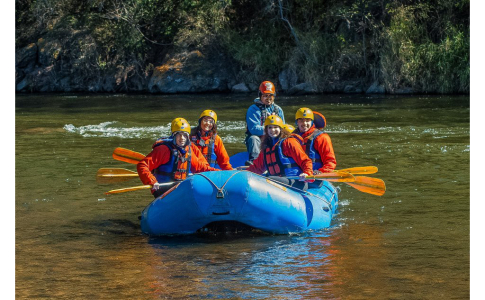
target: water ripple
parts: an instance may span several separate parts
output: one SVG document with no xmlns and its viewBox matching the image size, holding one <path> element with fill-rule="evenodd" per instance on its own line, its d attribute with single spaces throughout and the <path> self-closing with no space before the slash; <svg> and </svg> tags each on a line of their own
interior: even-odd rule
<svg viewBox="0 0 485 300">
<path fill-rule="evenodd" d="M 78 134 L 84 137 L 116 137 L 132 139 L 133 138 L 151 138 L 155 139 L 161 136 L 166 136 L 170 135 L 170 123 L 161 126 L 143 127 L 124 127 L 124 124 L 116 121 L 109 121 L 94 125 L 76 126 L 72 124 L 68 124 L 64 125 L 63 129 L 70 133 Z M 224 135 L 225 131 L 233 132 L 238 131 L 242 134 L 245 130 L 245 122 L 241 121 L 227 121 L 223 122 L 218 122 L 218 131 L 221 132 L 225 140 L 230 143 L 243 142 L 244 138 L 239 138 L 232 135 Z"/>
<path fill-rule="evenodd" d="M 145 138 L 149 137 L 154 139 L 162 135 L 168 135 L 170 131 L 170 124 L 160 126 L 148 127 L 123 127 L 120 122 L 113 121 L 109 121 L 94 125 L 88 125 L 76 127 L 76 126 L 72 124 L 68 124 L 64 125 L 63 129 L 70 133 L 78 134 L 84 137 L 110 137 L 133 138 Z"/>
</svg>

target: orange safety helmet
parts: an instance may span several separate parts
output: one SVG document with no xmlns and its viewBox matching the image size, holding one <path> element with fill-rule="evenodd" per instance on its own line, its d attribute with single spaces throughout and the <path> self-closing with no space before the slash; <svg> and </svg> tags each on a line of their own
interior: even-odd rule
<svg viewBox="0 0 485 300">
<path fill-rule="evenodd" d="M 260 84 L 259 89 L 259 96 L 261 96 L 263 94 L 271 94 L 276 95 L 275 88 L 274 84 L 272 82 L 268 81 L 264 81 Z"/>
<path fill-rule="evenodd" d="M 264 123 L 264 126 L 272 125 L 281 127 L 282 129 L 284 125 L 284 124 L 282 120 L 279 116 L 275 115 L 269 115 L 271 116 L 267 117 Z"/>
</svg>

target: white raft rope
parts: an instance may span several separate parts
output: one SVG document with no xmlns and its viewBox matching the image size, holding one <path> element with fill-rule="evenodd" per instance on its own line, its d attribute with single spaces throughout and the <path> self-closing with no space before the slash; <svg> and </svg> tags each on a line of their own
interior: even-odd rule
<svg viewBox="0 0 485 300">
<path fill-rule="evenodd" d="M 217 193 L 216 198 L 224 198 L 224 188 L 225 186 L 233 176 L 243 171 L 239 171 L 237 172 L 236 172 L 229 177 L 222 186 L 220 189 L 210 178 L 209 178 L 203 174 L 199 173 L 193 175 L 195 176 L 198 175 L 203 177 L 206 179 L 211 183 L 212 183 L 217 190 Z"/>
</svg>

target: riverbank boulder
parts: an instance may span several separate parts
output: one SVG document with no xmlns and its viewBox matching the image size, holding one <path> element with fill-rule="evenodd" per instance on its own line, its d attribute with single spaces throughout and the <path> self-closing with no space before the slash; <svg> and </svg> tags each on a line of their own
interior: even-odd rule
<svg viewBox="0 0 485 300">
<path fill-rule="evenodd" d="M 291 95 L 299 95 L 314 94 L 318 92 L 317 88 L 315 87 L 310 83 L 302 83 L 295 85 L 288 89 L 286 93 L 286 94 Z"/>
<path fill-rule="evenodd" d="M 366 94 L 383 94 L 385 93 L 385 89 L 383 85 L 380 85 L 378 81 L 376 81 L 378 80 L 374 81 L 372 85 L 366 90 Z"/>
<path fill-rule="evenodd" d="M 229 91 L 236 83 L 235 78 L 225 66 L 226 60 L 222 54 L 214 53 L 207 51 L 205 55 L 201 50 L 194 50 L 192 51 L 185 51 L 167 56 L 163 63 L 155 68 L 151 77 L 148 83 L 148 91 L 152 93 L 185 93 L 214 92 Z"/>
<path fill-rule="evenodd" d="M 240 83 L 236 85 L 234 85 L 231 89 L 231 91 L 237 93 L 246 93 L 251 92 L 245 83 Z"/>
</svg>

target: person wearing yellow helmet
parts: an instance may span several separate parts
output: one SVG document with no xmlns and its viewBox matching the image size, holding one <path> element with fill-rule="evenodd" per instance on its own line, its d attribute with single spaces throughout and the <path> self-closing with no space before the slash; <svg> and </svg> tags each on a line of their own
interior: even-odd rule
<svg viewBox="0 0 485 300">
<path fill-rule="evenodd" d="M 222 140 L 217 133 L 217 114 L 212 110 L 204 110 L 201 114 L 199 118 L 198 126 L 191 131 L 191 142 L 197 146 L 211 167 L 214 167 L 217 163 L 222 170 L 233 170 L 232 166 L 229 161 L 230 159 L 224 146 Z"/>
<path fill-rule="evenodd" d="M 248 160 L 246 164 L 250 165 L 255 158 L 258 157 L 260 150 L 261 138 L 264 133 L 264 122 L 269 115 L 278 115 L 285 123 L 283 109 L 274 103 L 276 92 L 274 84 L 269 81 L 263 81 L 258 90 L 259 97 L 254 100 L 254 104 L 249 107 L 246 114 L 246 124 L 247 126 L 245 142 L 249 156 Z"/>
<path fill-rule="evenodd" d="M 179 182 L 184 180 L 192 173 L 196 173 L 208 171 L 216 171 L 220 170 L 210 166 L 198 148 L 190 142 L 190 133 L 191 129 L 189 124 L 185 119 L 181 118 L 173 121 L 171 125 L 172 136 L 168 139 L 158 140 L 153 146 L 151 153 L 149 154 L 137 164 L 137 171 L 142 182 L 146 185 L 152 185 L 152 193 L 156 199 L 166 191 Z M 159 183 L 173 182 L 173 185 L 163 186 Z"/>
<path fill-rule="evenodd" d="M 312 162 L 305 153 L 302 147 L 303 140 L 300 136 L 291 134 L 287 131 L 283 129 L 284 124 L 281 118 L 272 114 L 264 121 L 265 129 L 261 144 L 261 151 L 257 158 L 253 161 L 253 163 L 247 170 L 258 174 L 262 174 L 267 170 L 270 176 L 275 177 L 274 179 L 292 185 L 296 183 L 296 181 L 278 177 L 299 176 L 303 182 L 307 176 L 312 175 Z M 304 184 L 300 183 L 300 188 L 304 188 Z"/>
<path fill-rule="evenodd" d="M 295 129 L 295 127 L 289 124 L 283 124 L 283 127 L 282 128 L 288 132 L 290 133 L 294 133 L 293 132 Z"/>
<path fill-rule="evenodd" d="M 174 130 L 174 126 L 177 122 L 182 121 L 186 122 L 187 123 L 189 122 L 185 119 L 180 117 L 177 118 L 173 119 L 171 123 L 171 132 L 175 131 Z"/>
<path fill-rule="evenodd" d="M 314 174 L 329 172 L 331 172 L 335 169 L 337 164 L 330 136 L 324 131 L 316 128 L 314 122 L 314 112 L 308 108 L 304 107 L 299 109 L 298 109 L 295 115 L 295 120 L 297 127 L 294 133 L 299 135 L 303 138 L 304 142 L 303 146 L 307 155 L 308 155 L 313 162 L 313 169 Z"/>
</svg>

